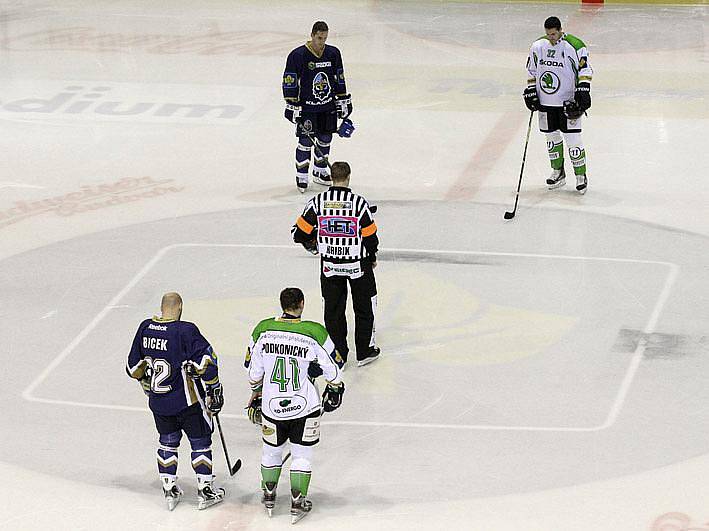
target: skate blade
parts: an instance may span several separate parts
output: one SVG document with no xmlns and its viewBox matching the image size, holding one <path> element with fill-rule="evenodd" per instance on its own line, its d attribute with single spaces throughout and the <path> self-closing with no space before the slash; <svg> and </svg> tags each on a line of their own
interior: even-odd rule
<svg viewBox="0 0 709 531">
<path fill-rule="evenodd" d="M 296 514 L 291 513 L 291 525 L 295 524 L 299 521 L 306 517 L 309 513 L 310 512 L 298 512 L 300 513 Z"/>
<path fill-rule="evenodd" d="M 218 498 L 220 499 L 204 500 L 200 500 L 198 503 L 198 510 L 203 510 L 217 504 L 222 502 L 224 498 Z"/>
<path fill-rule="evenodd" d="M 273 508 L 270 508 L 266 507 L 266 511 L 267 511 L 269 517 L 272 517 L 273 512 Z"/>
<path fill-rule="evenodd" d="M 166 499 L 167 505 L 169 511 L 173 511 L 175 508 L 179 503 L 180 499 L 180 497 L 176 497 L 178 498 L 172 498 Z"/>
<path fill-rule="evenodd" d="M 561 180 L 556 182 L 552 184 L 547 183 L 548 188 L 549 190 L 553 190 L 561 187 L 565 185 L 566 184 L 564 179 Z"/>
</svg>

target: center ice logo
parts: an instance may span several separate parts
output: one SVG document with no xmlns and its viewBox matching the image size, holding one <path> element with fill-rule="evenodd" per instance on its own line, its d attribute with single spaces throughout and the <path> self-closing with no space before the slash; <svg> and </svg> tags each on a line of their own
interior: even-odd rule
<svg viewBox="0 0 709 531">
<path fill-rule="evenodd" d="M 324 72 L 318 72 L 315 76 L 313 80 L 313 88 L 312 92 L 314 97 L 319 101 L 324 101 L 329 98 L 331 93 L 331 89 L 328 77 Z"/>
<path fill-rule="evenodd" d="M 543 92 L 547 94 L 553 94 L 557 92 L 560 86 L 560 82 L 559 78 L 556 73 L 550 72 L 545 72 L 542 76 L 540 82 L 540 86 Z"/>
</svg>

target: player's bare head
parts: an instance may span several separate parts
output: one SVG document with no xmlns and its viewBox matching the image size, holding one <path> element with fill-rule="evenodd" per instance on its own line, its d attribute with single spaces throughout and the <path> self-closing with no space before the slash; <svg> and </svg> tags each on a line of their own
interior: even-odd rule
<svg viewBox="0 0 709 531">
<path fill-rule="evenodd" d="M 311 32 L 311 45 L 314 50 L 319 54 L 323 52 L 328 35 L 329 30 L 327 24 L 323 21 L 318 21 L 313 24 Z"/>
<path fill-rule="evenodd" d="M 282 290 L 280 294 L 280 304 L 283 311 L 291 315 L 300 316 L 304 307 L 304 294 L 298 287 L 289 287 Z"/>
<path fill-rule="evenodd" d="M 313 24 L 311 32 L 311 36 L 313 36 L 317 33 L 323 32 L 327 33 L 329 30 L 329 28 L 326 22 L 322 21 L 317 21 Z"/>
<path fill-rule="evenodd" d="M 179 318 L 181 314 L 183 301 L 178 292 L 169 292 L 162 295 L 161 306 L 161 311 L 164 318 Z"/>
<path fill-rule="evenodd" d="M 553 45 L 561 38 L 562 32 L 560 18 L 553 16 L 547 18 L 544 23 L 544 26 L 547 37 Z"/>
<path fill-rule="evenodd" d="M 559 18 L 555 16 L 552 16 L 547 18 L 544 23 L 544 28 L 547 29 L 554 29 L 561 30 L 561 23 Z"/>
<path fill-rule="evenodd" d="M 331 177 L 333 184 L 342 185 L 346 185 L 349 183 L 351 171 L 350 165 L 347 162 L 339 161 L 332 164 L 331 173 Z"/>
</svg>

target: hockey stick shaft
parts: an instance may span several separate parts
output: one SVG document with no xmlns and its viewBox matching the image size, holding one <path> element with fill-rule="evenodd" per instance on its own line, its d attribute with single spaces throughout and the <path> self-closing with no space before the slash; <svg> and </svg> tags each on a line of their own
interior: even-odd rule
<svg viewBox="0 0 709 531">
<path fill-rule="evenodd" d="M 321 150 L 317 142 L 317 138 L 315 137 L 313 133 L 307 132 L 305 133 L 313 144 L 313 146 L 318 157 L 324 159 L 330 171 L 332 168 L 331 164 L 329 160 L 329 156 L 325 156 Z"/>
<path fill-rule="evenodd" d="M 514 217 L 517 208 L 523 174 L 526 158 L 527 149 L 530 136 L 532 120 L 534 112 L 535 111 L 531 111 L 530 114 L 526 136 L 524 148 L 523 155 L 518 183 L 514 207 L 511 213 L 506 211 L 506 219 L 509 214 L 509 218 Z"/>
<path fill-rule="evenodd" d="M 230 475 L 233 476 L 240 468 L 242 463 L 240 459 L 237 460 L 233 467 L 232 467 L 228 452 L 219 418 L 217 414 L 215 414 L 214 417 L 216 421 L 220 437 Z"/>
</svg>

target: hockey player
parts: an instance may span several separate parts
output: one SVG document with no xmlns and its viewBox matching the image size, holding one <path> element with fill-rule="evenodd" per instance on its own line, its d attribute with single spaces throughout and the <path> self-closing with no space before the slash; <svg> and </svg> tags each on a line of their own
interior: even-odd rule
<svg viewBox="0 0 709 531">
<path fill-rule="evenodd" d="M 192 449 L 191 462 L 198 481 L 198 509 L 204 509 L 222 501 L 225 493 L 223 488 L 214 489 L 213 483 L 211 442 L 212 426 L 212 415 L 217 414 L 223 406 L 223 392 L 218 373 L 217 356 L 195 324 L 180 320 L 182 309 L 182 297 L 177 293 L 171 292 L 164 295 L 161 302 L 161 316 L 144 320 L 138 327 L 128 358 L 126 369 L 129 376 L 139 380 L 149 398 L 149 404 L 159 436 L 159 444 L 157 452 L 157 465 L 168 509 L 173 510 L 180 500 L 183 492 L 177 484 L 178 449 L 183 430 L 187 436 Z"/>
<path fill-rule="evenodd" d="M 351 170 L 347 162 L 335 162 L 332 166 L 332 176 L 333 186 L 310 200 L 292 230 L 294 241 L 302 244 L 310 251 L 321 256 L 321 291 L 324 302 L 324 317 L 325 325 L 336 346 L 338 356 L 336 360 L 343 368 L 348 356 L 346 310 L 348 282 L 352 292 L 353 306 L 355 317 L 355 343 L 358 366 L 363 366 L 377 359 L 381 350 L 375 345 L 375 314 L 377 298 L 377 290 L 374 272 L 378 247 L 377 228 L 368 201 L 361 196 L 352 192 L 349 187 Z"/>
<path fill-rule="evenodd" d="M 264 319 L 254 328 L 245 361 L 252 391 L 248 407 L 249 418 L 256 424 L 261 424 L 263 441 L 261 472 L 262 501 L 270 517 L 275 506 L 277 485 L 280 477 L 285 443 L 290 440 L 290 449 L 293 459 L 290 471 L 291 519 L 294 524 L 309 513 L 313 505 L 307 498 L 311 475 L 311 462 L 314 446 L 319 442 L 321 407 L 326 411 L 333 411 L 340 406 L 345 389 L 339 369 L 332 360 L 334 346 L 323 326 L 311 321 L 301 321 L 304 304 L 303 292 L 297 288 L 285 288 L 280 295 L 280 302 L 283 313 L 281 317 Z M 318 387 L 313 380 L 323 374 L 328 383 L 321 402 Z"/>
<path fill-rule="evenodd" d="M 340 136 L 349 137 L 354 129 L 348 118 L 352 111 L 351 97 L 347 92 L 342 59 L 338 48 L 326 44 L 329 28 L 324 21 L 316 21 L 312 28 L 310 41 L 290 52 L 287 58 L 283 79 L 282 88 L 285 101 L 285 117 L 296 125 L 296 134 L 298 141 L 295 153 L 296 185 L 301 193 L 307 189 L 313 139 L 317 144 L 313 172 L 313 182 L 324 185 L 331 185 L 327 159 L 333 134 L 336 130 Z M 338 131 L 338 117 L 344 120 Z"/>
<path fill-rule="evenodd" d="M 523 94 L 525 103 L 530 111 L 539 111 L 539 130 L 546 134 L 548 152 L 553 172 L 546 182 L 550 191 L 565 185 L 564 154 L 562 134 L 566 140 L 569 154 L 576 178 L 576 190 L 583 195 L 587 189 L 586 155 L 581 137 L 582 123 L 582 116 L 591 105 L 590 86 L 593 72 L 589 63 L 588 52 L 583 41 L 573 35 L 562 32 L 561 21 L 556 17 L 548 17 L 544 23 L 546 35 L 537 40 L 532 44 L 527 61 L 528 85 Z"/>
</svg>

